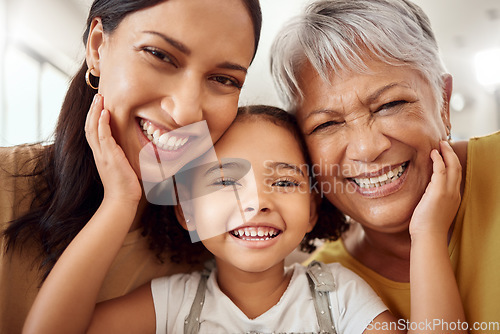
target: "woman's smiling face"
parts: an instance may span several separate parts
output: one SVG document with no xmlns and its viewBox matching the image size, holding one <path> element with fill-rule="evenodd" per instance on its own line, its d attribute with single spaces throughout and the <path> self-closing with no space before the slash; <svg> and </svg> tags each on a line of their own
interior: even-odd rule
<svg viewBox="0 0 500 334">
<path fill-rule="evenodd" d="M 173 161 L 186 153 L 190 155 L 188 161 L 202 154 L 196 147 L 197 134 L 180 130 L 174 135 L 168 133 L 184 126 L 206 120 L 212 141 L 216 141 L 227 128 L 236 115 L 239 94 L 254 52 L 254 37 L 252 20 L 242 0 L 168 0 L 154 6 L 133 13 L 124 18 L 115 31 L 109 34 L 102 31 L 102 26 L 98 18 L 93 23 L 87 45 L 87 64 L 95 69 L 91 73 L 100 77 L 98 92 L 104 96 L 104 105 L 111 113 L 111 125 L 113 137 L 124 151 L 134 170 L 139 175 L 139 153 L 144 146 L 152 142 L 157 150 Z"/>
<path fill-rule="evenodd" d="M 321 79 L 309 64 L 303 67 L 301 79 L 301 88 L 305 97 L 296 114 L 308 146 L 322 192 L 340 210 L 365 226 L 382 232 L 397 232 L 407 229 L 411 214 L 426 189 L 432 170 L 430 155 L 431 149 L 438 148 L 439 141 L 445 138 L 449 124 L 447 104 L 440 110 L 428 83 L 418 72 L 405 66 L 393 66 L 374 60 L 367 62 L 369 71 L 365 73 L 341 73 L 331 79 L 330 84 Z M 451 91 L 451 80 L 445 80 L 449 86 Z"/>
</svg>

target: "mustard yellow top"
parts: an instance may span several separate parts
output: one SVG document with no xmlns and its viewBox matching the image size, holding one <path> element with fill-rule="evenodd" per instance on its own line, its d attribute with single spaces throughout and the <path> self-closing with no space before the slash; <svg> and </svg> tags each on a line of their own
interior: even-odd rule
<svg viewBox="0 0 500 334">
<path fill-rule="evenodd" d="M 467 320 L 472 333 L 500 333 L 500 169 L 500 132 L 486 136 L 470 139 L 468 146 L 465 186 L 462 202 L 455 221 L 455 226 L 449 246 L 450 257 L 464 305 Z M 380 296 L 396 317 L 410 319 L 410 284 L 396 282 L 383 277 L 354 259 L 345 249 L 342 240 L 327 243 L 313 255 L 314 259 L 325 262 L 339 262 L 365 279 Z"/>
</svg>

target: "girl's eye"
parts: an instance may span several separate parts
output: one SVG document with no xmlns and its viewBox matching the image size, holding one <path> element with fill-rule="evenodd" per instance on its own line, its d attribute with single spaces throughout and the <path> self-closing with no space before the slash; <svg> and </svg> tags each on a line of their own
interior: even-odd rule
<svg viewBox="0 0 500 334">
<path fill-rule="evenodd" d="M 315 127 L 310 133 L 311 134 L 320 131 L 325 130 L 329 128 L 341 125 L 344 122 L 331 121 L 327 121 Z"/>
<path fill-rule="evenodd" d="M 300 183 L 296 181 L 292 180 L 288 180 L 287 179 L 283 180 L 278 180 L 274 182 L 273 182 L 272 186 L 274 187 L 278 187 L 280 190 L 289 192 L 290 191 L 294 191 L 295 189 L 296 188 L 300 186 Z"/>
<path fill-rule="evenodd" d="M 219 178 L 212 183 L 213 186 L 223 187 L 234 186 L 241 186 L 241 184 L 237 182 L 237 180 L 236 179 L 228 178 Z"/>
<path fill-rule="evenodd" d="M 233 86 L 241 90 L 242 86 L 239 82 L 239 81 L 231 77 L 218 75 L 219 76 L 214 76 L 210 79 L 216 82 L 225 86 Z"/>
<path fill-rule="evenodd" d="M 275 186 L 283 187 L 287 187 L 298 186 L 298 183 L 297 183 L 290 181 L 278 181 L 273 184 Z"/>
<path fill-rule="evenodd" d="M 169 63 L 177 67 L 176 63 L 174 58 L 165 52 L 159 49 L 150 47 L 145 47 L 144 50 L 145 51 L 153 56 L 163 62 Z"/>
</svg>

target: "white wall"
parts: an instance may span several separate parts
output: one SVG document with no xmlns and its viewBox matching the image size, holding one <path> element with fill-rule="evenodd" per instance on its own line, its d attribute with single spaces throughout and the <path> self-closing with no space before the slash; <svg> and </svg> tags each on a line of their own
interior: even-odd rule
<svg viewBox="0 0 500 334">
<path fill-rule="evenodd" d="M 54 62 L 64 72 L 71 76 L 84 58 L 84 51 L 81 39 L 88 9 L 92 0 L 0 0 L 0 54 L 4 45 L 2 40 L 12 43 L 18 42 L 30 45 L 36 52 Z M 452 6 L 447 6 L 446 18 L 447 24 L 443 24 L 443 13 L 432 12 L 434 4 L 455 3 L 456 0 L 441 0 L 437 3 L 429 0 L 415 0 L 427 11 L 436 30 L 438 41 L 447 47 L 442 50 L 450 52 L 444 58 L 451 73 L 455 74 L 455 89 L 465 95 L 469 103 L 462 112 L 452 112 L 453 133 L 458 139 L 492 132 L 499 129 L 499 113 L 492 94 L 478 86 L 470 77 L 463 74 L 465 69 L 469 69 L 472 61 L 458 57 L 458 52 L 450 51 L 447 34 L 452 31 L 451 24 L 467 25 L 462 14 L 468 12 L 463 8 L 458 16 L 460 23 L 453 22 L 454 12 Z M 251 67 L 241 95 L 240 104 L 269 104 L 282 107 L 269 74 L 269 49 L 275 34 L 286 20 L 304 7 L 308 0 L 261 0 L 263 15 L 263 25 L 261 41 L 257 55 Z M 0 67 L 0 123 L 0 130 L 12 127 L 7 121 L 13 117 L 6 117 L 5 108 L 5 88 L 10 79 L 5 77 L 5 71 Z M 5 21 L 2 16 L 2 8 L 6 14 Z M 0 132 L 0 145 L 5 145 L 1 140 L 2 134 Z M 0 65 L 4 62 L 0 55 Z"/>
<path fill-rule="evenodd" d="M 7 2 L 8 17 L 8 21 L 7 25 L 9 41 L 27 44 L 31 46 L 43 56 L 58 64 L 60 68 L 69 74 L 73 74 L 84 57 L 84 49 L 81 37 L 85 28 L 86 12 L 82 12 L 86 9 L 76 5 L 73 1 L 65 0 L 2 0 Z"/>
</svg>

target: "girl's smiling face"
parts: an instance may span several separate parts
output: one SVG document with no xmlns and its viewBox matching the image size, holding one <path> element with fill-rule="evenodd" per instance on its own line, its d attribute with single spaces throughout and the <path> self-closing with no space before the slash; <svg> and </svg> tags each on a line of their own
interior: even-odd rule
<svg viewBox="0 0 500 334">
<path fill-rule="evenodd" d="M 198 173 L 194 180 L 193 193 L 202 194 L 207 189 L 212 189 L 209 194 L 195 197 L 186 208 L 183 204 L 184 216 L 191 221 L 191 227 L 196 229 L 207 249 L 216 256 L 218 264 L 229 264 L 244 271 L 257 272 L 264 271 L 276 265 L 282 265 L 284 258 L 297 247 L 306 233 L 310 231 L 316 222 L 311 216 L 311 199 L 308 176 L 308 168 L 298 142 L 290 131 L 267 120 L 261 119 L 237 120 L 217 143 L 215 148 L 221 166 Z"/>
<path fill-rule="evenodd" d="M 152 142 L 158 150 L 173 161 L 186 154 L 191 155 L 190 160 L 203 153 L 196 149 L 197 133 L 179 130 L 176 135 L 168 135 L 170 131 L 204 120 L 208 126 L 212 140 L 216 141 L 227 128 L 236 115 L 239 94 L 254 52 L 254 37 L 252 20 L 243 2 L 239 0 L 168 0 L 154 6 L 133 13 L 124 18 L 115 31 L 109 34 L 103 31 L 100 19 L 95 19 L 92 24 L 87 45 L 87 62 L 94 75 L 99 76 L 99 93 L 104 96 L 104 105 L 111 113 L 111 126 L 113 136 L 124 151 L 134 170 L 139 175 L 139 153 L 146 144 Z"/>
</svg>

